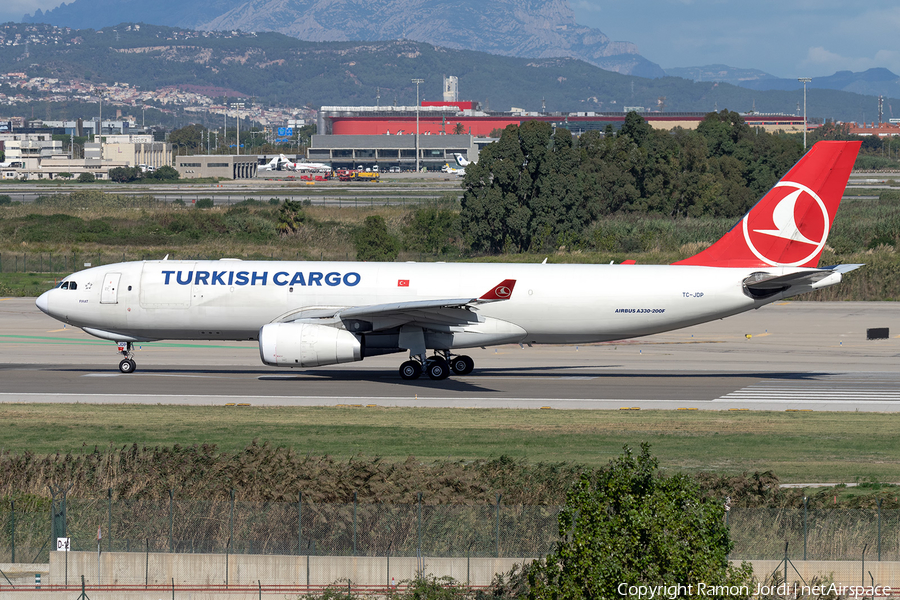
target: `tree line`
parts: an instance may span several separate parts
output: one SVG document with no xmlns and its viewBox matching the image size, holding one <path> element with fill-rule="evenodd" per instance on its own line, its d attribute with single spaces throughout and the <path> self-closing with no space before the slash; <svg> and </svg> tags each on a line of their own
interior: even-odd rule
<svg viewBox="0 0 900 600">
<path fill-rule="evenodd" d="M 647 215 L 673 218 L 698 217 L 741 217 L 802 156 L 802 145 L 790 136 L 769 134 L 748 126 L 736 112 L 709 113 L 696 130 L 676 129 L 672 132 L 653 129 L 638 113 L 628 113 L 621 130 L 589 131 L 576 138 L 567 130 L 537 120 L 506 128 L 497 142 L 484 148 L 477 163 L 466 168 L 460 222 L 472 251 L 483 253 L 546 251 L 561 247 L 594 247 L 592 235 L 598 220 L 613 215 Z"/>
</svg>

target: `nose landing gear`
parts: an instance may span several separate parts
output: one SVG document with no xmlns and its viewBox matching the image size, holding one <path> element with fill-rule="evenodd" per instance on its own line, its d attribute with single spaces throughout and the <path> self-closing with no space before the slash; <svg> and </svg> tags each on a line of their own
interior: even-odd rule
<svg viewBox="0 0 900 600">
<path fill-rule="evenodd" d="M 122 354 L 125 358 L 119 363 L 119 370 L 124 374 L 133 372 L 136 368 L 136 362 L 131 358 L 134 354 L 132 342 L 118 342 L 118 352 Z"/>
<path fill-rule="evenodd" d="M 431 380 L 444 380 L 452 373 L 459 375 L 468 375 L 474 368 L 474 361 L 467 355 L 452 356 L 446 351 L 437 351 L 435 355 L 426 359 L 423 364 L 419 355 L 403 363 L 398 370 L 402 379 L 407 380 L 418 379 L 424 371 Z"/>
</svg>

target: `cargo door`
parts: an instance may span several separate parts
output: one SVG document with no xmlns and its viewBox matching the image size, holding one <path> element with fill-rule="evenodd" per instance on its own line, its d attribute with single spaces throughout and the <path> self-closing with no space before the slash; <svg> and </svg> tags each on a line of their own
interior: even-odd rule
<svg viewBox="0 0 900 600">
<path fill-rule="evenodd" d="M 118 288 L 121 275 L 120 273 L 107 273 L 104 277 L 100 301 L 101 304 L 116 304 L 118 300 L 117 299 Z"/>
</svg>

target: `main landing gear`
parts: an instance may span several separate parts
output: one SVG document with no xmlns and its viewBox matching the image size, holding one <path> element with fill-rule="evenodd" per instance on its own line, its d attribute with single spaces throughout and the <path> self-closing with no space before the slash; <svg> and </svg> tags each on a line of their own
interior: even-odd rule
<svg viewBox="0 0 900 600">
<path fill-rule="evenodd" d="M 118 342 L 118 351 L 125 357 L 119 364 L 119 371 L 125 374 L 133 372 L 136 368 L 136 363 L 132 357 L 134 354 L 132 342 Z"/>
<path fill-rule="evenodd" d="M 423 364 L 419 357 L 414 358 L 403 363 L 398 370 L 402 379 L 407 380 L 418 379 L 424 371 L 431 380 L 444 380 L 452 373 L 459 375 L 468 375 L 474 368 L 474 362 L 469 356 L 461 355 L 451 357 L 447 351 L 438 351 L 435 355 L 426 359 Z"/>
</svg>

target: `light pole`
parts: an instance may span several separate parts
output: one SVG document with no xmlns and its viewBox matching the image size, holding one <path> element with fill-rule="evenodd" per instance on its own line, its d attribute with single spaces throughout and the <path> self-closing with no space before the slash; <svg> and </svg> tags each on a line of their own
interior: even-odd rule
<svg viewBox="0 0 900 600">
<path fill-rule="evenodd" d="M 419 173 L 419 157 L 420 153 L 419 146 L 419 84 L 423 83 L 424 79 L 415 78 L 411 81 L 416 84 L 416 138 L 415 142 L 416 162 L 416 172 Z"/>
<path fill-rule="evenodd" d="M 98 138 L 101 145 L 101 160 L 102 158 L 102 99 L 104 90 L 98 89 L 99 105 L 99 133 Z"/>
<path fill-rule="evenodd" d="M 807 84 L 811 82 L 811 78 L 806 77 L 802 77 L 797 80 L 803 83 L 804 97 L 804 109 L 803 132 L 803 147 L 805 153 L 807 146 L 807 119 L 806 102 L 806 98 Z"/>
</svg>

